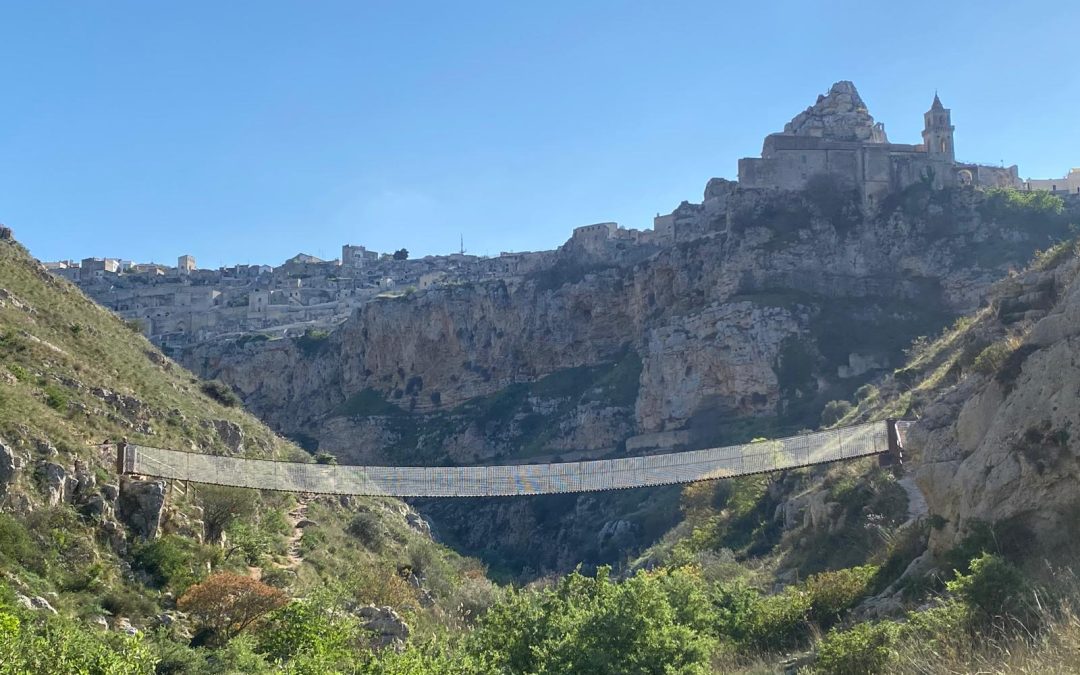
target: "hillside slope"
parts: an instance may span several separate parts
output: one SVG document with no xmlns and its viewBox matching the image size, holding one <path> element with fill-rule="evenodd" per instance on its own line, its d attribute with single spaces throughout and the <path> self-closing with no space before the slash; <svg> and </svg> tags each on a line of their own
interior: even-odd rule
<svg viewBox="0 0 1080 675">
<path fill-rule="evenodd" d="M 482 593 L 489 587 L 479 566 L 432 542 L 425 522 L 403 503 L 388 499 L 343 499 L 237 490 L 116 476 L 114 448 L 101 445 L 107 439 L 202 452 L 312 461 L 311 456 L 275 434 L 241 408 L 237 397 L 223 383 L 203 382 L 162 355 L 140 335 L 64 281 L 55 279 L 16 242 L 3 238 L 0 247 L 0 610 L 10 603 L 31 626 L 56 612 L 81 624 L 124 633 L 155 635 L 151 646 L 169 659 L 194 663 L 216 658 L 216 652 L 186 651 L 187 640 L 204 628 L 194 616 L 178 610 L 178 598 L 212 575 L 232 572 L 283 598 L 303 596 L 329 586 L 338 589 L 358 607 L 371 603 L 394 608 L 390 614 L 357 619 L 361 624 L 381 621 L 382 638 L 399 642 L 409 637 L 403 619 L 427 632 L 455 618 L 463 582 Z"/>
</svg>

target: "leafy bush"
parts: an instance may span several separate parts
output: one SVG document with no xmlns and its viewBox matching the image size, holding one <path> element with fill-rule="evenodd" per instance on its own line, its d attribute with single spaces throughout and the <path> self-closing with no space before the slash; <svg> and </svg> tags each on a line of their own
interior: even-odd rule
<svg viewBox="0 0 1080 675">
<path fill-rule="evenodd" d="M 995 374 L 1001 369 L 1012 350 L 1008 341 L 1004 340 L 992 344 L 981 351 L 975 359 L 973 365 L 974 370 L 980 374 L 989 375 Z"/>
<path fill-rule="evenodd" d="M 354 516 L 347 527 L 347 532 L 355 537 L 368 549 L 376 552 L 382 549 L 387 534 L 386 529 L 377 515 L 369 511 L 361 511 Z"/>
<path fill-rule="evenodd" d="M 157 608 L 154 602 L 144 595 L 130 587 L 120 586 L 107 591 L 100 599 L 100 603 L 103 610 L 114 616 L 133 617 L 143 617 L 153 615 Z"/>
<path fill-rule="evenodd" d="M 1077 251 L 1077 239 L 1069 239 L 1058 243 L 1045 250 L 1036 251 L 1034 257 L 1033 268 L 1040 270 L 1048 270 L 1053 269 L 1059 266 L 1071 257 L 1076 255 Z"/>
<path fill-rule="evenodd" d="M 1039 228 L 1055 223 L 1065 210 L 1064 199 L 1047 191 L 1022 191 L 1010 188 L 994 188 L 986 191 L 987 198 L 980 208 L 984 216 L 998 222 L 1020 222 Z"/>
<path fill-rule="evenodd" d="M 892 646 L 899 633 L 899 626 L 895 622 L 884 621 L 857 623 L 848 630 L 833 630 L 817 645 L 817 658 L 814 671 L 831 675 L 860 675 L 885 672 L 892 653 Z"/>
<path fill-rule="evenodd" d="M 295 339 L 296 344 L 305 355 L 309 357 L 313 356 L 320 352 L 326 345 L 330 334 L 328 331 L 308 328 L 303 335 Z"/>
<path fill-rule="evenodd" d="M 227 407 L 237 407 L 241 405 L 242 401 L 232 388 L 220 380 L 211 380 L 202 383 L 200 388 L 203 393 L 213 400 Z"/>
<path fill-rule="evenodd" d="M 24 525 L 8 514 L 0 513 L 0 561 L 9 565 L 13 564 L 20 565 L 39 574 L 45 573 L 45 562 L 40 549 L 29 535 Z"/>
<path fill-rule="evenodd" d="M 283 591 L 246 576 L 222 572 L 213 575 L 204 581 L 189 588 L 178 600 L 177 607 L 186 612 L 207 632 L 209 639 L 225 642 L 250 626 L 268 613 L 285 605 L 289 599 Z"/>
<path fill-rule="evenodd" d="M 88 675 L 140 675 L 153 671 L 155 658 L 140 638 L 113 633 L 104 634 L 57 617 L 46 618 L 23 616 L 0 609 L 0 675 L 23 675 L 27 673 L 76 673 Z"/>
<path fill-rule="evenodd" d="M 352 645 L 359 639 L 361 632 L 357 620 L 337 607 L 326 593 L 317 593 L 312 597 L 301 600 L 295 600 L 269 614 L 257 635 L 257 651 L 267 656 L 270 660 L 282 663 L 302 657 L 309 662 L 314 661 L 319 663 L 327 670 L 331 670 L 331 664 L 338 666 L 332 670 L 346 670 L 349 663 L 356 658 Z"/>
<path fill-rule="evenodd" d="M 853 407 L 850 402 L 843 400 L 835 400 L 827 402 L 821 414 L 821 425 L 827 427 L 834 425 L 850 413 Z"/>
<path fill-rule="evenodd" d="M 153 541 L 137 545 L 132 552 L 133 562 L 137 568 L 149 574 L 158 585 L 181 589 L 193 583 L 196 578 L 196 550 L 198 544 L 187 538 L 170 534 Z"/>
<path fill-rule="evenodd" d="M 593 579 L 573 572 L 549 589 L 534 591 L 511 591 L 506 598 L 494 605 L 480 621 L 469 642 L 472 653 L 488 662 L 492 672 L 541 673 L 593 673 L 597 675 L 660 673 L 707 673 L 714 640 L 704 633 L 709 617 L 707 598 L 691 571 L 675 570 L 653 573 L 641 572 L 619 584 L 611 579 L 607 568 L 601 568 Z"/>
<path fill-rule="evenodd" d="M 460 619 L 471 621 L 483 616 L 502 596 L 501 589 L 481 574 L 477 575 L 468 575 L 454 588 L 449 604 Z"/>
<path fill-rule="evenodd" d="M 867 596 L 878 569 L 874 564 L 815 574 L 808 579 L 803 586 L 810 599 L 810 611 L 809 618 L 822 628 L 827 628 L 834 624 L 850 609 Z"/>
<path fill-rule="evenodd" d="M 356 601 L 362 604 L 373 604 L 379 606 L 388 606 L 400 610 L 413 610 L 419 607 L 416 591 L 396 570 L 383 565 L 359 565 L 345 582 L 345 586 Z"/>
<path fill-rule="evenodd" d="M 970 574 L 961 574 L 946 584 L 948 590 L 967 605 L 972 621 L 978 624 L 987 624 L 995 619 L 1007 616 L 1023 620 L 1029 617 L 1028 608 L 1025 604 L 1025 596 L 1028 590 L 1028 584 L 1019 569 L 1000 556 L 985 553 L 969 562 Z"/>
</svg>

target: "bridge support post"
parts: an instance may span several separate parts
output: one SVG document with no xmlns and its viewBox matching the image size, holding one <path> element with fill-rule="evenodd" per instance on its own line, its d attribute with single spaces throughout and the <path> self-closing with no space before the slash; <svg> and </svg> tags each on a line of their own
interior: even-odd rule
<svg viewBox="0 0 1080 675">
<path fill-rule="evenodd" d="M 129 449 L 128 445 L 124 440 L 117 443 L 116 450 L 117 450 L 116 459 L 116 471 L 118 475 L 122 475 L 128 472 Z"/>
<path fill-rule="evenodd" d="M 897 420 L 893 419 L 886 419 L 888 443 L 888 451 L 879 456 L 879 465 L 884 467 L 896 465 L 903 466 L 903 449 L 896 426 Z"/>
</svg>

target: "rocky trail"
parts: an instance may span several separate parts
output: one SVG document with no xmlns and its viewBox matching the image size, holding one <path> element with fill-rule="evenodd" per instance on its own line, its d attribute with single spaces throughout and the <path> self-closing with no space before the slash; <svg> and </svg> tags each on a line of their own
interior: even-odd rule
<svg viewBox="0 0 1080 675">
<path fill-rule="evenodd" d="M 929 513 L 928 505 L 925 497 L 920 489 L 915 482 L 913 476 L 908 475 L 896 481 L 898 485 L 903 488 L 908 498 L 908 517 L 907 524 L 917 521 L 922 518 L 926 517 Z"/>
<path fill-rule="evenodd" d="M 284 563 L 275 561 L 271 564 L 278 569 L 296 570 L 304 561 L 302 550 L 302 540 L 304 528 L 315 523 L 307 518 L 307 507 L 314 495 L 305 493 L 298 495 L 298 504 L 286 514 L 287 520 L 293 529 L 286 543 L 286 554 Z M 251 578 L 261 580 L 263 573 L 262 567 L 254 566 L 248 566 L 248 573 Z"/>
<path fill-rule="evenodd" d="M 301 493 L 298 497 L 298 504 L 286 515 L 293 529 L 287 543 L 286 563 L 279 565 L 285 569 L 296 569 L 303 561 L 302 548 L 301 544 L 304 528 L 314 523 L 307 519 L 307 507 L 314 495 Z"/>
</svg>

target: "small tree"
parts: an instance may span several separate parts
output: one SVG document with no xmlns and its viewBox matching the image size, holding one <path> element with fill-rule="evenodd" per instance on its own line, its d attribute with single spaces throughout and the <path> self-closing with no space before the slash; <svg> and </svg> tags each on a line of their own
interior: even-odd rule
<svg viewBox="0 0 1080 675">
<path fill-rule="evenodd" d="M 199 497 L 203 512 L 203 519 L 207 544 L 220 542 L 223 533 L 231 523 L 240 518 L 249 518 L 255 513 L 257 496 L 254 490 L 222 486 L 208 485 L 199 488 Z"/>
<path fill-rule="evenodd" d="M 401 248 L 393 253 L 393 260 L 407 260 L 409 256 L 409 252 L 406 248 Z"/>
<path fill-rule="evenodd" d="M 214 574 L 204 581 L 191 587 L 178 601 L 178 608 L 187 613 L 205 630 L 210 631 L 214 637 L 225 643 L 268 613 L 286 605 L 289 599 L 285 592 L 249 577 L 231 573 L 223 572 Z"/>
</svg>

